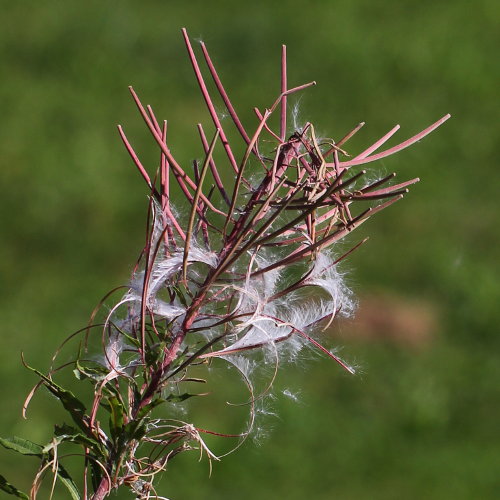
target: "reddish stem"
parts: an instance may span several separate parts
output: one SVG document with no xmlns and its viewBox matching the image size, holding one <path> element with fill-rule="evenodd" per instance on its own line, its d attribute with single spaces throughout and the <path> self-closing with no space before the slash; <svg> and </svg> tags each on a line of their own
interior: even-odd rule
<svg viewBox="0 0 500 500">
<path fill-rule="evenodd" d="M 250 144 L 250 139 L 241 122 L 225 90 L 214 66 L 212 62 L 207 49 L 204 43 L 202 41 L 201 45 L 202 51 L 214 81 L 232 119 L 241 135 L 247 144 Z"/>
<path fill-rule="evenodd" d="M 212 101 L 209 94 L 201 72 L 195 55 L 190 42 L 186 29 L 183 27 L 182 32 L 195 75 L 206 104 L 215 126 L 220 132 L 220 138 L 232 167 L 235 172 L 238 173 L 238 168 L 237 163 L 226 136 Z"/>
<path fill-rule="evenodd" d="M 103 500 L 108 497 L 111 491 L 108 477 L 104 476 L 101 480 L 101 481 L 97 489 L 93 495 L 91 499 L 92 500 Z"/>
<path fill-rule="evenodd" d="M 280 133 L 281 142 L 285 142 L 286 132 L 286 127 L 287 105 L 287 97 L 286 93 L 287 89 L 287 58 L 286 45 L 282 45 L 281 66 L 281 93 L 282 95 L 281 100 Z"/>
</svg>

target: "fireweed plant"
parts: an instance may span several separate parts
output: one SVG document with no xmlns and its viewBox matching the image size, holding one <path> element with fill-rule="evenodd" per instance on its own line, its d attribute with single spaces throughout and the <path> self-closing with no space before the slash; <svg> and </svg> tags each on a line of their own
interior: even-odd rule
<svg viewBox="0 0 500 500">
<path fill-rule="evenodd" d="M 161 498 L 154 489 L 155 479 L 178 453 L 195 449 L 211 461 L 220 459 L 205 444 L 204 435 L 211 434 L 232 439 L 236 449 L 253 430 L 257 404 L 269 391 L 280 362 L 295 358 L 306 346 L 323 353 L 352 374 L 355 370 L 317 339 L 337 315 L 350 315 L 355 305 L 336 265 L 367 240 L 359 242 L 346 252 L 332 251 L 333 246 L 372 216 L 400 200 L 417 178 L 391 185 L 394 173 L 370 182 L 361 167 L 413 145 L 447 120 L 448 114 L 413 137 L 393 147 L 377 152 L 399 129 L 398 125 L 363 151 L 352 156 L 347 153 L 347 142 L 365 125 L 361 123 L 337 141 L 317 137 L 312 123 L 306 123 L 290 133 L 287 129 L 287 97 L 316 83 L 312 82 L 288 88 L 286 46 L 281 51 L 281 93 L 268 109 L 254 109 L 258 124 L 249 130 L 241 123 L 203 42 L 201 52 L 219 95 L 240 137 L 245 150 L 240 159 L 228 140 L 186 31 L 182 30 L 187 52 L 216 132 L 207 133 L 201 124 L 197 126 L 205 158 L 188 169 L 178 163 L 167 141 L 167 122 L 158 121 L 150 106 L 144 106 L 133 88 L 129 89 L 146 126 L 159 147 L 160 163 L 153 178 L 144 167 L 120 125 L 117 130 L 128 152 L 150 192 L 146 243 L 127 286 L 110 291 L 93 313 L 88 326 L 70 336 L 63 344 L 77 340 L 78 352 L 71 362 L 58 365 L 58 349 L 47 375 L 27 365 L 40 379 L 28 397 L 24 409 L 41 385 L 56 396 L 68 414 L 68 421 L 56 426 L 52 439 L 44 446 L 17 437 L 0 440 L 5 448 L 39 458 L 40 465 L 28 497 L 0 476 L 0 489 L 17 497 L 35 499 L 43 479 L 49 476 L 51 497 L 58 480 L 63 483 L 72 499 L 102 500 L 119 487 L 128 487 L 138 499 Z M 218 357 L 234 367 L 248 389 L 249 418 L 244 432 L 234 435 L 200 428 L 194 421 L 180 421 L 171 408 L 199 392 L 192 389 L 206 381 L 197 374 Z M 79 382 L 92 387 L 92 400 L 88 405 L 54 380 L 62 369 L 71 369 Z M 63 465 L 66 457 L 78 455 L 83 460 L 81 493 Z M 259 391 L 254 390 L 255 377 L 264 365 L 268 379 Z M 171 183 L 176 182 L 184 199 L 172 202 Z M 216 166 L 216 147 L 229 165 Z M 279 130 L 273 130 L 269 117 L 278 113 Z M 104 306 L 116 294 L 122 295 L 110 306 Z"/>
</svg>

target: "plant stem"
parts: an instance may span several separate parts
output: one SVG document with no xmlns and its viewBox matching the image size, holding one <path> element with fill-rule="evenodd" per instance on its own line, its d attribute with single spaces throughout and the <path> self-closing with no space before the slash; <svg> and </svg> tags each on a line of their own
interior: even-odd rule
<svg viewBox="0 0 500 500">
<path fill-rule="evenodd" d="M 103 500 L 108 497 L 110 490 L 109 480 L 108 477 L 104 476 L 101 480 L 101 481 L 96 491 L 92 497 L 91 500 Z"/>
</svg>

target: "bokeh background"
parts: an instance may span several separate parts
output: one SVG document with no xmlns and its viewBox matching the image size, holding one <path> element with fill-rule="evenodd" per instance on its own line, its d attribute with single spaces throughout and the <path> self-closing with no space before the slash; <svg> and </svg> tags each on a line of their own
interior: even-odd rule
<svg viewBox="0 0 500 500">
<path fill-rule="evenodd" d="M 209 123 L 179 32 L 185 25 L 193 38 L 205 40 L 231 97 L 249 128 L 256 122 L 251 107 L 270 105 L 279 89 L 279 55 L 282 42 L 288 45 L 290 86 L 315 79 L 319 84 L 303 94 L 299 103 L 299 119 L 313 121 L 320 134 L 338 138 L 362 120 L 368 123 L 347 149 L 356 153 L 399 122 L 402 128 L 394 140 L 409 137 L 449 111 L 453 119 L 418 145 L 373 166 L 374 175 L 397 171 L 400 179 L 422 177 L 405 200 L 364 225 L 357 235 L 371 235 L 371 241 L 353 255 L 343 268 L 361 303 L 357 321 L 339 324 L 328 334 L 346 358 L 361 366 L 360 375 L 348 376 L 330 361 L 314 356 L 281 371 L 258 437 L 216 465 L 209 480 L 207 463 L 186 454 L 173 461 L 160 488 L 172 500 L 203 499 L 431 499 L 500 498 L 500 399 L 499 180 L 497 159 L 500 7 L 496 0 L 381 0 L 247 2 L 221 1 L 9 1 L 2 0 L 0 28 L 0 198 L 1 436 L 20 435 L 42 443 L 49 438 L 54 419 L 60 416 L 56 400 L 45 394 L 36 396 L 27 422 L 20 418 L 21 403 L 35 379 L 20 363 L 21 349 L 30 363 L 44 370 L 54 349 L 65 336 L 85 324 L 95 304 L 109 289 L 126 282 L 143 240 L 147 191 L 118 139 L 115 124 L 123 124 L 148 165 L 156 165 L 157 153 L 129 96 L 127 86 L 131 84 L 169 125 L 170 142 L 177 157 L 185 163 L 201 155 L 195 128 L 197 122 Z M 20 488 L 28 490 L 35 464 L 0 450 L 0 472 Z M 238 428 L 238 418 L 223 403 L 206 409 L 204 419 L 218 427 Z M 229 372 L 221 370 L 214 379 L 220 385 L 229 384 Z M 215 442 L 216 453 L 227 444 Z"/>
</svg>

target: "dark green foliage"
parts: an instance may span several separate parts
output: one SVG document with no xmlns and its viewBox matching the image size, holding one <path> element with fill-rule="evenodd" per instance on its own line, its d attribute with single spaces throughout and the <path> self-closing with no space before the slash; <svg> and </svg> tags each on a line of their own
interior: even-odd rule
<svg viewBox="0 0 500 500">
<path fill-rule="evenodd" d="M 4 447 L 23 455 L 34 456 L 41 459 L 40 473 L 48 467 L 53 467 L 52 463 L 55 463 L 55 473 L 57 477 L 66 488 L 73 500 L 81 500 L 81 496 L 75 483 L 65 468 L 59 462 L 54 462 L 54 456 L 52 452 L 53 442 L 44 448 L 41 446 L 28 440 L 15 436 L 11 438 L 0 438 L 0 444 Z M 0 477 L 0 487 L 5 491 L 21 498 L 28 498 L 24 493 L 20 492 L 10 484 L 6 482 L 2 475 Z M 34 483 L 38 484 L 39 480 Z"/>
<path fill-rule="evenodd" d="M 69 391 L 63 388 L 57 384 L 51 379 L 36 369 L 35 369 L 26 365 L 25 366 L 30 370 L 38 375 L 42 380 L 44 385 L 61 403 L 65 409 L 70 415 L 74 422 L 85 432 L 87 431 L 88 427 L 84 419 L 85 415 L 85 405 Z"/>
<path fill-rule="evenodd" d="M 0 475 L 0 489 L 11 495 L 15 496 L 22 499 L 29 500 L 29 496 L 19 490 L 14 486 L 7 481 L 4 477 Z"/>
</svg>

